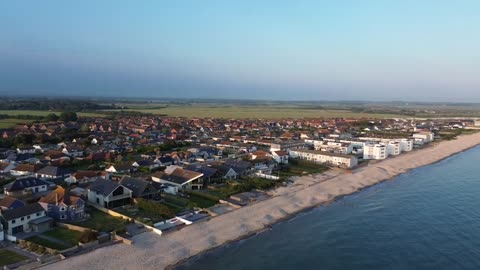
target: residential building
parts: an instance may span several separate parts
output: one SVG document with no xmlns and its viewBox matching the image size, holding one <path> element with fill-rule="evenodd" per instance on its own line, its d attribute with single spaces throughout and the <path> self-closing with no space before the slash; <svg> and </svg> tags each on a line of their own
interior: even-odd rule
<svg viewBox="0 0 480 270">
<path fill-rule="evenodd" d="M 75 221 L 82 220 L 85 216 L 85 201 L 79 197 L 71 195 L 69 191 L 66 191 L 62 186 L 57 186 L 57 188 L 45 196 L 40 199 L 39 202 L 47 212 L 47 215 L 57 220 L 64 221 Z"/>
<path fill-rule="evenodd" d="M 319 163 L 341 167 L 346 168 L 352 168 L 354 167 L 359 163 L 356 157 L 349 155 L 325 152 L 313 150 L 301 149 L 291 149 L 289 152 L 289 156 L 292 158 L 304 159 L 312 162 Z"/>
<path fill-rule="evenodd" d="M 2 212 L 2 222 L 4 226 L 5 230 L 8 235 L 14 235 L 18 233 L 25 232 L 35 231 L 36 232 L 43 232 L 51 228 L 53 223 L 53 219 L 47 216 L 45 209 L 38 203 L 35 203 Z"/>
<path fill-rule="evenodd" d="M 8 196 L 17 197 L 15 198 L 21 197 L 38 194 L 47 191 L 48 185 L 46 181 L 36 178 L 32 177 L 26 178 L 20 178 L 13 181 L 9 183 L 4 186 L 4 193 Z"/>
<path fill-rule="evenodd" d="M 122 185 L 110 180 L 97 179 L 97 180 L 90 184 L 90 185 L 87 189 L 87 193 L 88 201 L 106 208 L 112 208 L 127 205 L 131 203 L 132 197 L 132 191 Z"/>
<path fill-rule="evenodd" d="M 388 156 L 387 152 L 387 148 L 385 145 L 377 144 L 365 144 L 364 148 L 363 149 L 363 159 L 367 160 L 369 159 L 373 159 L 377 160 L 386 159 Z"/>
</svg>

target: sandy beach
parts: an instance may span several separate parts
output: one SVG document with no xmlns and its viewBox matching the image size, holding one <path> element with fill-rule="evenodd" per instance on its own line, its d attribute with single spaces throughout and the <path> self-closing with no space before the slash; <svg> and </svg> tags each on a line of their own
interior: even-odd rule
<svg viewBox="0 0 480 270">
<path fill-rule="evenodd" d="M 123 244 L 119 244 L 100 249 L 90 253 L 72 258 L 47 266 L 41 269 L 164 269 L 190 257 L 262 230 L 267 226 L 288 218 L 297 213 L 331 201 L 339 197 L 350 194 L 375 184 L 392 178 L 409 170 L 436 162 L 480 144 L 480 133 L 475 134 L 462 136 L 455 140 L 436 143 L 424 149 L 408 153 L 357 169 L 351 174 L 335 170 L 331 170 L 319 175 L 298 177 L 293 185 L 276 189 L 270 192 L 272 198 L 239 209 L 214 218 L 208 221 L 202 222 L 188 226 L 179 231 L 162 236 L 151 233 L 144 233 L 134 238 L 135 244 L 131 246 Z"/>
</svg>

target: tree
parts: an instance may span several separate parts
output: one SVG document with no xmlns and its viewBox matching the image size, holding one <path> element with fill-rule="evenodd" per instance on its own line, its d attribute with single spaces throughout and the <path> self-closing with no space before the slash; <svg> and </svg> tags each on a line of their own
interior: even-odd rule
<svg viewBox="0 0 480 270">
<path fill-rule="evenodd" d="M 59 120 L 59 116 L 53 113 L 48 114 L 45 118 L 45 121 L 57 121 Z"/>
<path fill-rule="evenodd" d="M 65 112 L 63 112 L 60 116 L 60 120 L 64 122 L 66 122 L 73 121 L 73 122 L 77 121 L 78 117 L 76 113 L 75 112 L 67 111 Z"/>
</svg>

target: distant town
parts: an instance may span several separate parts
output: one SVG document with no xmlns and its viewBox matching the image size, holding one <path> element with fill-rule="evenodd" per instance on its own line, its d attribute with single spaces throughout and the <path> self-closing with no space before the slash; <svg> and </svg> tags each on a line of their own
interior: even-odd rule
<svg viewBox="0 0 480 270">
<path fill-rule="evenodd" d="M 0 184 L 2 188 L 0 239 L 9 258 L 6 264 L 11 268 L 20 267 L 33 268 L 114 244 L 134 244 L 134 236 L 147 232 L 159 235 L 180 233 L 183 227 L 206 221 L 260 201 L 269 199 L 276 188 L 294 185 L 298 177 L 318 174 L 331 170 L 350 172 L 375 162 L 429 147 L 435 141 L 450 140 L 462 134 L 475 132 L 479 123 L 474 118 L 430 119 L 417 120 L 412 118 L 346 118 L 252 119 L 175 117 L 129 113 L 120 113 L 108 118 L 77 114 L 71 110 L 57 115 L 50 115 L 27 124 L 16 125 L 0 130 Z"/>
</svg>

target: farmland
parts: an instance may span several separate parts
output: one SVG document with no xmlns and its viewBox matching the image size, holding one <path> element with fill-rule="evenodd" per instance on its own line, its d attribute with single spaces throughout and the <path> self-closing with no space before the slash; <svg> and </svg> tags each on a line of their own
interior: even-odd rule
<svg viewBox="0 0 480 270">
<path fill-rule="evenodd" d="M 212 117 L 219 118 L 260 118 L 269 119 L 292 118 L 330 118 L 334 117 L 357 118 L 380 118 L 399 117 L 402 115 L 393 114 L 371 113 L 360 113 L 351 111 L 347 109 L 331 109 L 304 107 L 300 106 L 276 105 L 267 106 L 257 105 L 239 105 L 229 104 L 225 105 L 217 104 L 199 104 L 163 105 L 159 104 L 155 105 L 123 104 L 128 108 L 124 111 L 133 111 L 158 115 L 162 115 L 174 117 L 184 117 L 191 118 L 195 117 L 204 118 Z"/>
</svg>

